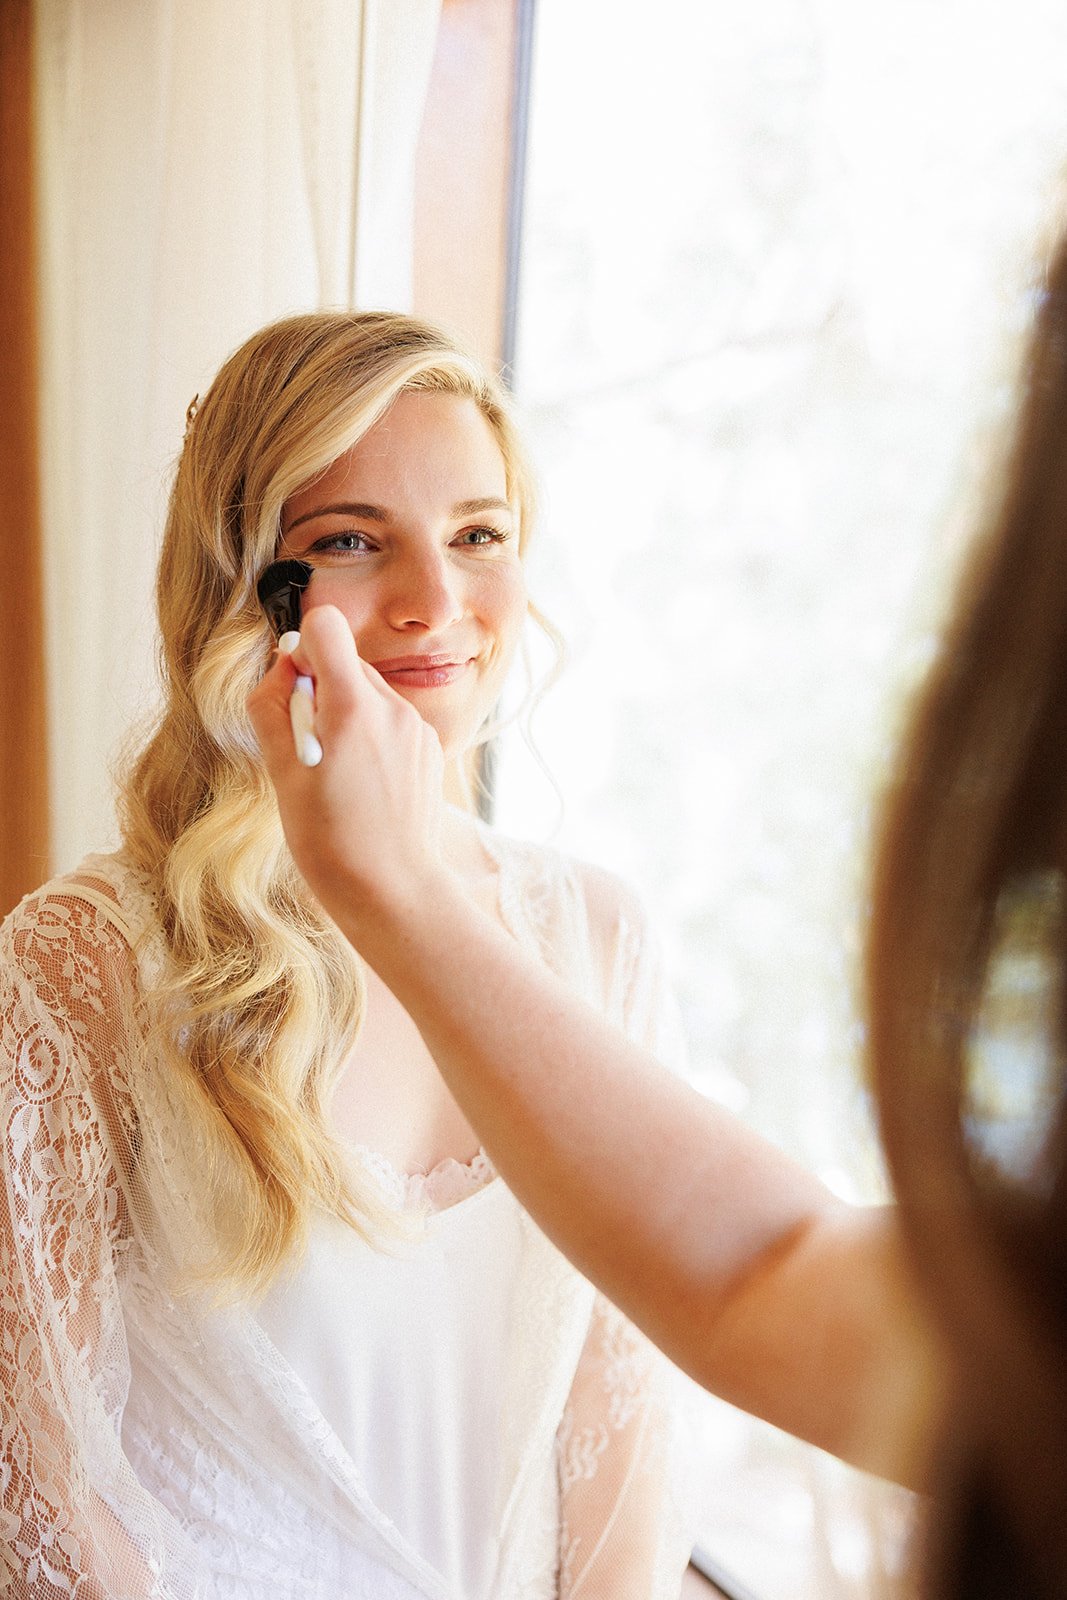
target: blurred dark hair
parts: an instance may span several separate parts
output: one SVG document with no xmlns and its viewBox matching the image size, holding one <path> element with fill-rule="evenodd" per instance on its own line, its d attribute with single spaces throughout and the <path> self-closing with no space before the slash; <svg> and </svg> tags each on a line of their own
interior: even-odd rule
<svg viewBox="0 0 1067 1600">
<path fill-rule="evenodd" d="M 941 1482 L 922 1592 L 944 1600 L 1046 1600 L 1067 1595 L 1067 1122 L 1064 1115 L 1063 924 L 1053 921 L 1047 952 L 1055 971 L 1054 1048 L 1058 1076 L 1039 1182 L 1005 1170 L 985 1155 L 969 1124 L 968 1049 L 986 990 L 999 910 L 1007 891 L 1034 875 L 1062 881 L 1067 841 L 1067 245 L 1059 246 L 1049 269 L 1026 359 L 1016 431 L 999 500 L 967 567 L 942 652 L 915 708 L 885 807 L 875 860 L 867 971 L 870 1059 L 884 1142 L 916 1271 L 955 1361 L 956 1380 L 939 1463 Z"/>
</svg>

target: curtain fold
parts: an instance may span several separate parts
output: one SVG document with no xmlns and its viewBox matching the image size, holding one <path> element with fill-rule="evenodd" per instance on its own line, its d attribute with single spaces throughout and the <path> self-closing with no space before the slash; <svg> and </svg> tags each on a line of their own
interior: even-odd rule
<svg viewBox="0 0 1067 1600">
<path fill-rule="evenodd" d="M 261 324 L 277 316 L 325 305 L 410 305 L 414 155 L 441 0 L 192 0 L 37 0 L 42 334 L 42 479 L 54 865 L 61 870 L 114 839 L 111 771 L 131 725 L 144 725 L 155 702 L 153 580 L 169 477 L 181 442 L 186 407 L 232 349 Z"/>
<path fill-rule="evenodd" d="M 6 660 L 0 678 L 0 917 L 46 873 L 49 857 L 47 746 L 44 643 L 41 615 L 41 539 L 38 458 L 37 319 L 33 101 L 33 9 L 31 0 L 4 0 L 0 8 L 0 257 L 4 264 L 4 284 L 0 302 L 0 388 L 4 400 L 0 431 L 0 503 L 3 507 L 3 581 Z"/>
</svg>

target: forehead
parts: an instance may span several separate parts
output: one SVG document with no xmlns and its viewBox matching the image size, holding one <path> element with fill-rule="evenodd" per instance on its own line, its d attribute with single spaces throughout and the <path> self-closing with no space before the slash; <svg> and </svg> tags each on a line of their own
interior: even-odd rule
<svg viewBox="0 0 1067 1600">
<path fill-rule="evenodd" d="M 367 433 L 316 478 L 296 492 L 285 505 L 286 522 L 342 497 L 400 510 L 416 503 L 449 507 L 462 501 L 492 496 L 507 497 L 507 475 L 505 462 L 492 426 L 473 399 L 456 394 L 404 391 Z"/>
</svg>

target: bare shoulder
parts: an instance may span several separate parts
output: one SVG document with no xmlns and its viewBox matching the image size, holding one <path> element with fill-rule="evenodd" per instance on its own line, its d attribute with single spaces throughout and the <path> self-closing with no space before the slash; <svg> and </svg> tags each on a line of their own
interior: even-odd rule
<svg viewBox="0 0 1067 1600">
<path fill-rule="evenodd" d="M 648 915 L 644 902 L 636 889 L 614 871 L 578 858 L 570 858 L 570 866 L 583 898 L 592 929 L 606 938 L 616 939 L 621 929 L 640 933 L 647 928 Z"/>
</svg>

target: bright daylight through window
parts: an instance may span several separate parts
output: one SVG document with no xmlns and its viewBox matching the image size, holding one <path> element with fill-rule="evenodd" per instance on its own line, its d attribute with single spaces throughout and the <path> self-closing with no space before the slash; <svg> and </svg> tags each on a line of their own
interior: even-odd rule
<svg viewBox="0 0 1067 1600">
<path fill-rule="evenodd" d="M 641 888 L 663 930 L 688 1032 L 695 1078 L 855 1199 L 876 1198 L 882 1187 L 862 1090 L 855 985 L 870 804 L 902 696 L 928 656 L 942 595 L 1010 392 L 1006 383 L 1040 270 L 1040 239 L 1063 205 L 1057 181 L 1067 143 L 1067 18 L 1060 0 L 1022 0 L 1017 6 L 913 0 L 878 9 L 845 0 L 766 0 L 757 7 L 707 0 L 604 6 L 596 0 L 538 0 L 516 382 L 546 486 L 534 593 L 570 640 L 570 668 L 534 720 L 536 742 L 566 799 L 556 842 L 621 872 Z M 910 1508 L 903 1498 L 709 1401 L 697 1407 L 702 1536 L 765 1600 L 854 1600 L 889 1593 Z M 557 798 L 513 735 L 499 757 L 497 820 L 506 830 L 546 838 L 557 821 Z"/>
</svg>

